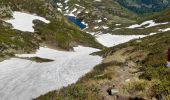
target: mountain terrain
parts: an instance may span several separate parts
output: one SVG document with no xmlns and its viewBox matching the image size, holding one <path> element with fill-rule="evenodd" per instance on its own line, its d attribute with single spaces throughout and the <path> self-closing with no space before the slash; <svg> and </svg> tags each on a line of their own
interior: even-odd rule
<svg viewBox="0 0 170 100">
<path fill-rule="evenodd" d="M 136 22 L 137 18 L 138 19 L 137 15 L 129 10 L 128 10 L 120 5 L 117 1 L 113 0 L 80 0 L 82 1 L 76 0 L 67 0 L 69 1 L 61 0 L 53 0 L 54 4 L 58 10 L 59 11 L 63 13 L 64 15 L 69 16 L 74 16 L 78 19 L 86 23 L 87 25 L 86 31 L 100 31 L 105 32 L 109 31 L 110 32 L 117 26 L 122 25 L 120 24 L 132 23 Z"/>
<path fill-rule="evenodd" d="M 107 48 L 101 51 L 94 53 L 95 54 L 100 55 L 104 57 L 102 64 L 96 66 L 91 72 L 87 74 L 79 80 L 76 84 L 72 84 L 67 87 L 62 88 L 61 90 L 50 92 L 47 94 L 41 96 L 35 100 L 61 100 L 70 99 L 83 100 L 81 99 L 90 100 L 151 100 L 155 99 L 158 100 L 162 99 L 165 100 L 169 100 L 169 93 L 170 89 L 169 84 L 169 75 L 170 69 L 166 67 L 166 53 L 170 45 L 169 46 L 170 40 L 169 25 L 168 23 L 163 25 L 153 26 L 152 27 L 156 28 L 157 33 L 155 33 L 147 37 L 130 41 L 113 47 Z M 147 21 L 152 19 L 156 22 L 162 23 L 165 22 L 169 22 L 169 8 L 161 12 L 157 13 L 150 16 L 145 19 Z M 160 27 L 167 29 L 163 31 L 158 31 Z M 145 28 L 142 29 L 146 32 L 151 29 Z M 109 90 L 112 91 L 113 94 L 110 94 Z M 141 21 L 138 22 L 141 23 Z M 139 31 L 134 31 L 137 32 Z"/>
<path fill-rule="evenodd" d="M 65 17 L 53 7 L 49 1 L 41 0 L 34 0 L 30 1 L 26 0 L 1 0 L 0 3 L 1 7 L 0 12 L 1 12 L 0 16 L 1 20 L 1 37 L 1 57 L 9 55 L 11 56 L 15 51 L 15 53 L 30 52 L 34 51 L 42 44 L 46 44 L 51 46 L 55 48 L 61 48 L 59 49 L 69 50 L 74 46 L 78 44 L 82 44 L 87 45 L 102 47 L 101 45 L 97 43 L 91 35 L 87 34 L 86 34 L 80 30 L 75 26 L 71 23 L 69 23 Z M 39 21 L 34 21 L 35 25 L 35 34 L 32 34 L 28 32 L 26 32 L 10 29 L 13 27 L 12 26 L 3 20 L 8 19 L 12 17 L 12 12 L 14 11 L 20 11 L 24 12 L 31 13 L 44 17 L 51 21 L 52 22 L 48 25 L 47 25 Z M 33 7 L 29 6 L 33 5 Z M 64 27 L 66 28 L 61 28 Z"/>
<path fill-rule="evenodd" d="M 170 46 L 170 15 L 169 0 L 85 0 L 0 0 L 0 73 L 0 97 L 4 100 L 29 100 L 33 99 L 38 100 L 170 100 L 170 69 L 166 67 L 167 51 Z M 21 28 L 26 28 L 30 19 L 32 25 L 31 30 L 21 30 Z M 14 25 L 22 24 L 19 28 Z M 35 19 L 31 19 L 33 16 Z"/>
</svg>

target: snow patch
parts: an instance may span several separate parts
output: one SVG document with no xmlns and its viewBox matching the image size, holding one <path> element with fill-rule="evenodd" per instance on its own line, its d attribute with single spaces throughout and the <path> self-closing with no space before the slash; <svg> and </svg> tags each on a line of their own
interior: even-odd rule
<svg viewBox="0 0 170 100">
<path fill-rule="evenodd" d="M 38 57 L 51 59 L 55 60 L 53 62 L 39 63 L 38 63 L 31 61 L 22 59 L 14 58 L 0 62 L 0 94 L 1 100 L 30 100 L 41 95 L 46 93 L 50 91 L 58 89 L 69 84 L 75 83 L 77 80 L 88 72 L 92 70 L 94 66 L 102 62 L 102 58 L 98 56 L 94 56 L 90 55 L 90 54 L 99 50 L 97 49 L 86 47 L 79 46 L 74 48 L 74 52 L 70 52 L 54 50 L 49 48 L 40 47 L 39 51 L 38 49 L 36 53 L 37 54 L 24 54 L 18 55 L 16 56 L 23 57 Z"/>
<path fill-rule="evenodd" d="M 155 26 L 168 24 L 169 22 L 160 23 L 156 23 L 152 20 L 148 20 L 150 21 L 146 21 L 141 24 L 135 24 L 128 27 L 125 27 L 131 29 L 135 28 L 139 28 L 143 26 L 144 26 L 146 27 L 144 28 L 154 27 Z M 147 26 L 145 26 L 145 25 L 146 25 Z"/>
<path fill-rule="evenodd" d="M 96 35 L 96 38 L 98 42 L 107 47 L 111 47 L 119 44 L 127 42 L 133 39 L 136 39 L 145 37 L 147 35 L 114 35 L 107 33 L 108 34 L 104 34 Z"/>
<path fill-rule="evenodd" d="M 95 20 L 95 22 L 99 23 L 103 21 L 101 20 Z"/>
<path fill-rule="evenodd" d="M 170 28 L 165 28 L 167 29 L 160 29 L 157 31 L 164 32 L 170 31 Z"/>
<path fill-rule="evenodd" d="M 16 29 L 22 31 L 34 32 L 34 27 L 33 29 L 34 23 L 33 25 L 33 20 L 38 20 L 43 21 L 43 22 L 48 24 L 49 23 L 51 22 L 42 17 L 26 13 L 15 11 L 13 13 L 13 17 L 14 19 L 7 20 L 4 22 L 11 23 L 13 25 L 13 29 Z"/>
</svg>

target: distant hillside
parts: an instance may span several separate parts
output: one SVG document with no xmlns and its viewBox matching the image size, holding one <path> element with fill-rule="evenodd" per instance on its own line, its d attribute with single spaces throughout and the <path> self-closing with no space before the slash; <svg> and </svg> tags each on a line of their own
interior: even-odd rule
<svg viewBox="0 0 170 100">
<path fill-rule="evenodd" d="M 170 0 L 117 0 L 120 4 L 126 8 L 128 8 L 130 10 L 139 14 L 143 14 L 147 13 L 156 12 L 164 9 L 170 6 Z"/>
</svg>

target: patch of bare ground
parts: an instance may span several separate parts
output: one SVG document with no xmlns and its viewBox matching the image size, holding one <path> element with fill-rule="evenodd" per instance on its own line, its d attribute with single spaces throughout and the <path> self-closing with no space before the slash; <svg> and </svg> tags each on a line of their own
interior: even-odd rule
<svg viewBox="0 0 170 100">
<path fill-rule="evenodd" d="M 103 63 L 116 62 L 120 64 L 116 64 L 109 67 L 103 72 L 106 73 L 113 71 L 112 73 L 114 73 L 111 80 L 106 81 L 101 80 L 101 92 L 104 97 L 104 100 L 130 100 L 137 99 L 142 100 L 142 98 L 136 98 L 136 95 L 132 95 L 126 92 L 125 91 L 123 87 L 130 83 L 131 82 L 137 81 L 139 80 L 138 77 L 140 74 L 140 72 L 138 72 L 139 67 L 140 67 L 136 62 L 145 58 L 148 53 L 147 52 L 143 52 L 139 50 L 134 52 L 133 51 L 133 47 L 130 47 L 126 48 L 119 50 L 115 52 L 110 56 L 106 57 L 103 62 Z M 111 92 L 113 93 L 108 93 Z M 133 97 L 135 98 L 132 98 Z"/>
</svg>

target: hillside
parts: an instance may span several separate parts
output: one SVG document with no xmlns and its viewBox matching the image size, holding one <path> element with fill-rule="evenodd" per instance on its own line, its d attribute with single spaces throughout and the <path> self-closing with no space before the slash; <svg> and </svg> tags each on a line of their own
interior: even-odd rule
<svg viewBox="0 0 170 100">
<path fill-rule="evenodd" d="M 68 0 L 67 2 L 63 0 L 53 0 L 54 2 L 53 4 L 55 5 L 58 10 L 58 11 L 62 12 L 65 16 L 74 16 L 81 21 L 85 22 L 85 23 L 87 26 L 85 30 L 88 31 L 92 32 L 95 31 L 110 32 L 117 26 L 127 23 L 134 23 L 138 18 L 138 16 L 130 11 L 126 9 L 117 3 L 117 1 L 113 0 L 99 0 L 101 1 L 95 0 L 80 0 L 82 1 L 76 0 Z"/>
<path fill-rule="evenodd" d="M 44 44 L 48 45 L 54 48 L 58 48 L 66 50 L 70 50 L 74 46 L 78 45 L 79 44 L 92 46 L 101 48 L 102 46 L 96 42 L 94 38 L 90 35 L 83 32 L 76 27 L 71 23 L 70 23 L 65 19 L 61 13 L 56 10 L 55 9 L 49 2 L 42 0 L 34 0 L 30 1 L 26 0 L 0 0 L 1 9 L 0 10 L 0 15 L 1 21 L 0 20 L 1 33 L 1 58 L 6 57 L 6 54 L 11 56 L 15 53 L 32 52 L 39 48 L 39 45 Z M 50 23 L 46 24 L 40 21 L 34 21 L 34 27 L 35 31 L 34 34 L 28 32 L 17 30 L 11 29 L 13 26 L 5 22 L 4 20 L 9 19 L 13 16 L 13 11 L 27 12 L 25 13 L 31 14 L 35 14 L 38 16 L 44 17 L 50 21 Z"/>
<path fill-rule="evenodd" d="M 120 28 L 112 32 L 112 34 L 125 34 L 123 35 L 132 34 L 143 34 L 158 33 L 162 31 L 166 31 L 166 29 L 169 29 L 170 25 L 169 20 L 170 22 L 170 17 L 169 19 L 170 13 L 170 9 L 168 8 L 164 10 L 159 12 L 153 13 L 153 14 L 149 16 L 145 16 L 143 19 L 139 20 L 138 21 L 136 24 L 124 24 L 124 26 L 120 27 L 118 27 Z"/>
<path fill-rule="evenodd" d="M 158 12 L 165 9 L 166 8 L 170 6 L 170 0 L 117 0 L 121 5 L 130 10 L 136 13 L 140 14 L 144 14 L 154 12 Z"/>
<path fill-rule="evenodd" d="M 132 32 L 140 32 L 137 34 L 148 34 L 152 33 L 151 29 L 155 29 L 153 34 L 144 38 L 137 39 L 112 47 L 106 49 L 96 53 L 92 53 L 95 55 L 100 55 L 104 57 L 103 62 L 95 67 L 91 72 L 87 74 L 83 77 L 76 83 L 63 88 L 60 90 L 53 91 L 39 97 L 34 100 L 65 100 L 69 99 L 74 100 L 115 100 L 154 100 L 152 99 L 161 100 L 159 99 L 165 100 L 169 100 L 170 98 L 169 94 L 170 90 L 169 75 L 170 70 L 166 66 L 166 58 L 167 60 L 166 53 L 170 45 L 170 32 L 169 27 L 170 29 L 169 23 L 164 23 L 169 21 L 169 17 L 164 15 L 169 15 L 169 10 L 164 10 L 164 11 L 154 14 L 141 21 L 131 26 L 124 26 L 128 27 L 132 27 L 129 32 L 129 35 Z M 143 33 L 137 30 L 137 29 L 142 27 Z M 150 24 L 151 20 L 155 23 Z M 111 96 L 109 91 L 112 91 Z M 140 24 L 144 22 L 146 24 Z M 128 32 L 127 30 L 123 32 Z"/>
<path fill-rule="evenodd" d="M 170 46 L 170 16 L 169 1 L 167 0 L 112 0 L 0 0 L 0 99 L 3 100 L 65 100 L 170 100 L 170 69 L 166 67 L 167 61 L 167 51 Z"/>
</svg>

